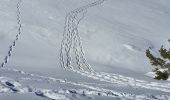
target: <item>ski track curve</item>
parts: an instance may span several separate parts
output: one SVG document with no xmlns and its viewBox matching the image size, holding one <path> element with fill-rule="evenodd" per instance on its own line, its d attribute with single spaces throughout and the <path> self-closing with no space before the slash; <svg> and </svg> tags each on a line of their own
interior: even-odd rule
<svg viewBox="0 0 170 100">
<path fill-rule="evenodd" d="M 65 25 L 64 29 L 63 38 L 61 45 L 60 56 L 60 63 L 61 67 L 65 68 L 66 69 L 74 69 L 72 64 L 73 60 L 72 54 L 74 53 L 75 57 L 73 58 L 76 60 L 75 62 L 77 66 L 77 69 L 88 71 L 92 72 L 93 70 L 89 64 L 88 63 L 84 56 L 86 56 L 85 55 L 82 44 L 80 34 L 78 30 L 78 26 L 80 22 L 85 16 L 86 13 L 88 9 L 95 6 L 100 5 L 105 1 L 107 0 L 98 0 L 94 2 L 81 7 L 74 10 L 67 14 L 65 20 Z M 83 15 L 80 17 L 79 19 L 79 15 Z"/>
<path fill-rule="evenodd" d="M 4 67 L 9 61 L 9 59 L 12 55 L 14 48 L 15 47 L 17 42 L 19 38 L 22 33 L 21 28 L 22 30 L 21 16 L 21 6 L 22 0 L 18 0 L 16 7 L 17 5 L 16 9 L 17 7 L 17 18 L 18 30 L 17 28 L 18 32 L 15 37 L 15 38 L 12 43 L 9 47 L 9 51 L 8 49 L 7 54 L 4 59 L 5 60 L 1 63 L 0 67 Z"/>
</svg>

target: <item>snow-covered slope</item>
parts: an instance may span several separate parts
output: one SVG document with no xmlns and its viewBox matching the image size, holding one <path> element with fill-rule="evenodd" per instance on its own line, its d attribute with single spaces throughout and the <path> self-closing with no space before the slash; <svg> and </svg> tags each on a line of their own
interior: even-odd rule
<svg viewBox="0 0 170 100">
<path fill-rule="evenodd" d="M 84 100 L 88 99 L 105 100 L 122 99 L 145 100 L 170 100 L 170 83 L 161 81 L 157 81 L 144 75 L 152 69 L 152 68 L 145 56 L 145 48 L 146 50 L 149 46 L 156 55 L 157 53 L 157 49 L 163 44 L 168 45 L 165 41 L 169 38 L 170 30 L 169 32 L 170 23 L 169 19 L 170 15 L 170 1 L 166 0 L 0 0 L 0 63 L 4 63 L 4 67 L 0 69 L 0 100 L 10 100 L 11 98 L 15 98 L 15 100 L 22 100 L 25 98 L 36 100 L 46 100 L 50 99 L 63 100 Z M 7 60 L 3 59 L 7 56 Z M 8 60 L 7 65 L 5 63 Z"/>
</svg>

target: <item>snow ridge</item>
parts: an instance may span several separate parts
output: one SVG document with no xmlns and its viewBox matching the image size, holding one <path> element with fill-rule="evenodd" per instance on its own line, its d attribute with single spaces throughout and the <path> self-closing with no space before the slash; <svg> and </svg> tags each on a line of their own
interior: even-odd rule
<svg viewBox="0 0 170 100">
<path fill-rule="evenodd" d="M 9 49 L 8 53 L 5 57 L 4 61 L 1 63 L 1 67 L 3 67 L 8 63 L 9 59 L 12 55 L 13 50 L 16 45 L 17 40 L 18 41 L 20 34 L 21 36 L 22 30 L 21 32 L 22 27 L 21 18 L 21 11 L 20 6 L 22 2 L 22 0 L 18 0 L 17 5 L 17 20 L 18 28 L 18 32 L 15 38 L 15 39 L 9 47 Z"/>
<path fill-rule="evenodd" d="M 61 67 L 62 67 L 66 69 L 74 69 L 72 65 L 72 63 L 75 58 L 75 62 L 78 66 L 78 69 L 83 70 L 89 71 L 93 71 L 93 69 L 91 67 L 87 62 L 87 61 L 84 56 L 85 55 L 84 53 L 82 44 L 80 34 L 78 30 L 78 26 L 81 20 L 84 18 L 85 14 L 89 8 L 102 4 L 103 3 L 107 0 L 100 0 L 96 1 L 87 5 L 83 6 L 72 11 L 68 14 L 67 15 L 65 19 L 65 25 L 64 29 L 63 38 L 61 45 L 60 57 L 60 61 Z M 75 56 L 73 60 L 72 53 L 74 53 Z M 80 16 L 81 15 L 83 16 Z"/>
</svg>

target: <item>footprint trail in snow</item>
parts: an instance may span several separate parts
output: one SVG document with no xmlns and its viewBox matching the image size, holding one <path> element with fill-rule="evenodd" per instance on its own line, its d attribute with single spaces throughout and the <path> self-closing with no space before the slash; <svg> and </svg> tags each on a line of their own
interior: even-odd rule
<svg viewBox="0 0 170 100">
<path fill-rule="evenodd" d="M 69 81 L 62 79 L 58 79 L 51 77 L 43 76 L 35 74 L 28 73 L 26 72 L 13 69 L 5 69 L 7 68 L 3 69 L 2 68 L 3 72 L 8 72 L 13 73 L 13 72 L 19 75 L 15 81 L 14 78 L 4 77 L 0 77 L 1 81 L 0 82 L 0 93 L 21 93 L 25 94 L 29 93 L 33 93 L 33 94 L 44 98 L 48 98 L 52 100 L 59 100 L 57 99 L 64 100 L 74 99 L 76 98 L 71 96 L 74 95 L 79 96 L 82 98 L 91 98 L 98 96 L 102 97 L 106 97 L 118 99 L 126 99 L 133 100 L 135 96 L 135 98 L 141 100 L 161 100 L 159 99 L 169 100 L 170 98 L 170 96 L 164 95 L 155 95 L 145 94 L 141 95 L 133 94 L 129 93 L 117 92 L 113 90 L 107 89 L 100 87 L 90 85 L 83 83 Z M 44 88 L 43 86 L 41 87 L 35 86 L 30 83 L 29 82 L 33 81 L 35 84 L 35 80 L 37 82 L 46 84 L 47 86 L 52 84 L 64 85 L 65 87 L 64 89 L 63 87 L 57 88 L 55 89 L 54 87 L 50 89 Z M 82 87 L 80 89 L 76 89 L 72 88 L 70 90 L 70 86 Z M 28 83 L 27 85 L 23 85 L 22 82 Z"/>
<path fill-rule="evenodd" d="M 94 2 L 89 4 L 76 9 L 72 11 L 68 14 L 67 15 L 65 21 L 65 26 L 63 35 L 63 39 L 61 45 L 60 57 L 60 61 L 61 67 L 65 68 L 66 69 L 78 69 L 92 72 L 93 70 L 89 64 L 88 63 L 84 56 L 85 56 L 84 53 L 81 40 L 80 34 L 78 30 L 78 26 L 81 20 L 85 17 L 85 13 L 87 12 L 89 8 L 99 5 L 101 5 L 105 1 L 107 0 L 98 0 Z M 76 62 L 77 68 L 75 67 L 76 66 L 71 64 Z"/>
<path fill-rule="evenodd" d="M 21 16 L 21 8 L 22 0 L 18 0 L 17 5 L 16 9 L 17 7 L 17 18 L 18 30 L 17 28 L 18 31 L 15 37 L 15 38 L 12 43 L 9 47 L 9 49 L 6 56 L 5 56 L 4 60 L 1 64 L 0 67 L 4 67 L 9 61 L 9 60 L 12 55 L 14 49 L 18 40 L 22 33 L 22 29 Z"/>
</svg>

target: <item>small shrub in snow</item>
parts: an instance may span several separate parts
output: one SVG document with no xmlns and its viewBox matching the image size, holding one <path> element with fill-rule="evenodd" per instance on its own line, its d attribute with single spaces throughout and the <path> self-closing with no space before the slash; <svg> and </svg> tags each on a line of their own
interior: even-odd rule
<svg viewBox="0 0 170 100">
<path fill-rule="evenodd" d="M 147 49 L 146 52 L 146 56 L 149 58 L 151 65 L 156 66 L 155 70 L 153 71 L 155 72 L 157 76 L 156 75 L 155 79 L 159 80 L 163 79 L 161 80 L 167 80 L 170 74 L 170 48 L 169 50 L 165 49 L 162 45 L 159 51 L 160 55 L 160 57 L 155 57 L 152 53 L 151 55 L 150 49 Z M 170 38 L 168 41 L 170 42 Z M 163 69 L 163 71 L 159 71 L 161 70 Z"/>
<path fill-rule="evenodd" d="M 169 76 L 168 72 L 166 71 L 160 72 L 162 71 L 156 71 L 156 75 L 154 79 L 161 80 L 162 79 L 163 80 L 167 80 Z"/>
</svg>

